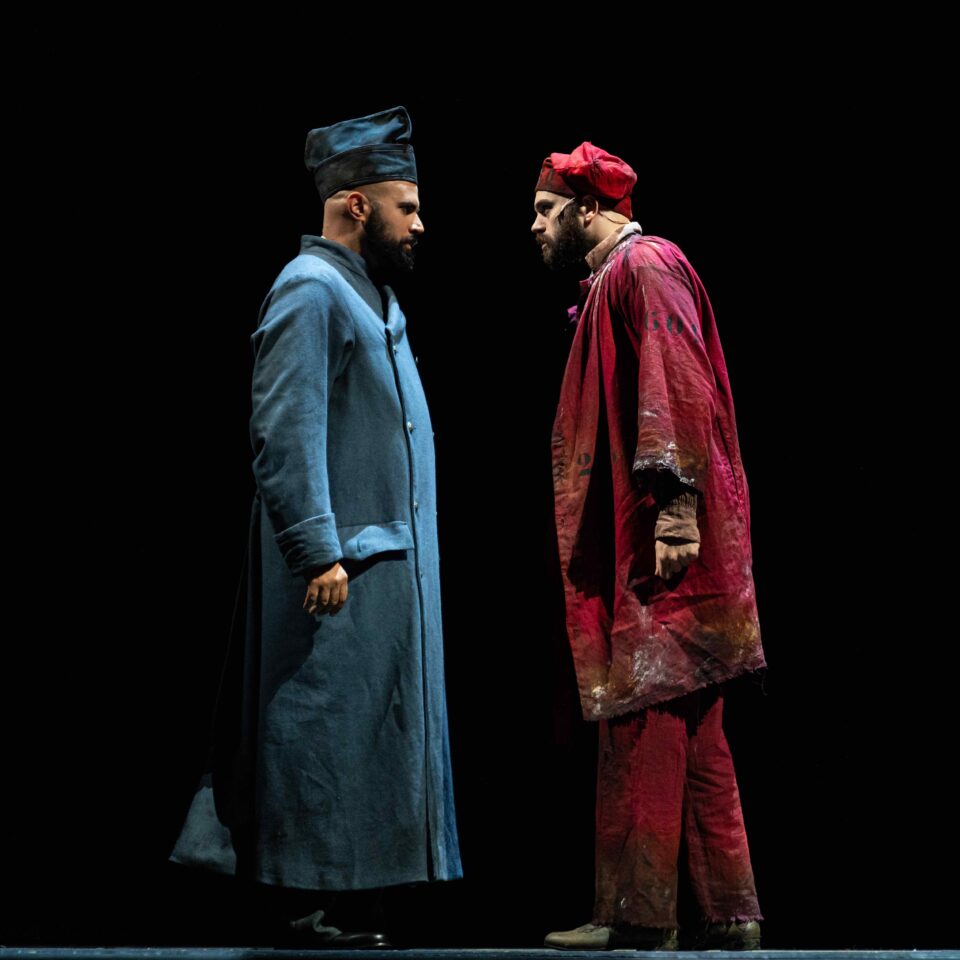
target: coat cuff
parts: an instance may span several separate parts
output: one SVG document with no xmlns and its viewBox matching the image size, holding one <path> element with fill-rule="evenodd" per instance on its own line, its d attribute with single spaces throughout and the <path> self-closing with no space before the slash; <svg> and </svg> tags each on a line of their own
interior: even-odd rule
<svg viewBox="0 0 960 960">
<path fill-rule="evenodd" d="M 692 492 L 688 493 L 680 493 L 660 507 L 655 529 L 655 535 L 656 539 L 677 538 L 690 542 L 700 543 L 700 537 L 696 519 L 697 504 L 698 500 L 697 494 Z"/>
<path fill-rule="evenodd" d="M 275 540 L 288 567 L 293 574 L 305 574 L 314 569 L 341 559 L 341 548 L 333 513 L 308 518 L 290 527 L 275 535 Z"/>
</svg>

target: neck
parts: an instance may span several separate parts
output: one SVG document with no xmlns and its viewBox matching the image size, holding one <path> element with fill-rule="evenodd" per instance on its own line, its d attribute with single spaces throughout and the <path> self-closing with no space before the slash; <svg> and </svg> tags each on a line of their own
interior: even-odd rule
<svg viewBox="0 0 960 960">
<path fill-rule="evenodd" d="M 587 237 L 593 246 L 600 243 L 612 234 L 617 233 L 630 221 L 626 218 L 622 218 L 617 214 L 611 215 L 605 212 L 600 212 L 594 219 L 587 231 Z"/>
<path fill-rule="evenodd" d="M 349 249 L 358 254 L 362 255 L 361 244 L 361 232 L 358 230 L 345 230 L 337 225 L 325 221 L 322 236 L 326 239 L 339 244 Z"/>
</svg>

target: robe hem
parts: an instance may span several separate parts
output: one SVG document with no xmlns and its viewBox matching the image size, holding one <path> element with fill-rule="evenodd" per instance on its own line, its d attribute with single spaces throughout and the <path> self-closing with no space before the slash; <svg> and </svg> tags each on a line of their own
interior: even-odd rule
<svg viewBox="0 0 960 960">
<path fill-rule="evenodd" d="M 621 700 L 614 705 L 588 712 L 588 707 L 581 696 L 581 703 L 583 719 L 589 722 L 610 719 L 645 709 L 684 696 L 712 685 L 726 682 L 740 676 L 761 671 L 768 666 L 763 658 L 758 664 L 746 664 L 717 676 L 712 676 L 693 686 L 660 696 L 653 694 L 648 695 L 648 700 L 641 694 L 626 702 Z"/>
</svg>

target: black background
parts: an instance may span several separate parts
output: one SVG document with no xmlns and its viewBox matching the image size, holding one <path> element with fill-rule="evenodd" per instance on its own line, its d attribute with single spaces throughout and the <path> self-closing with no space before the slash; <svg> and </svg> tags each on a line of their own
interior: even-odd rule
<svg viewBox="0 0 960 960">
<path fill-rule="evenodd" d="M 585 923 L 591 910 L 595 727 L 579 720 L 553 535 L 549 435 L 570 336 L 564 312 L 577 296 L 544 271 L 529 234 L 534 183 L 544 155 L 589 140 L 628 160 L 639 173 L 633 209 L 645 232 L 673 239 L 692 261 L 711 297 L 730 372 L 751 496 L 756 583 L 769 672 L 730 684 L 726 712 L 769 947 L 955 947 L 952 874 L 957 855 L 952 647 L 947 433 L 939 422 L 952 385 L 936 362 L 940 326 L 911 205 L 893 189 L 906 172 L 890 145 L 910 133 L 879 92 L 793 84 L 774 70 L 680 92 L 668 77 L 610 75 L 590 92 L 503 95 L 393 83 L 350 95 L 329 84 L 275 92 L 208 73 L 183 92 L 104 112 L 86 131 L 88 190 L 54 177 L 40 265 L 55 251 L 65 273 L 44 272 L 28 291 L 40 341 L 57 340 L 57 351 L 16 352 L 11 363 L 53 373 L 58 413 L 21 429 L 31 440 L 15 474 L 27 534 L 30 617 L 12 636 L 5 862 L 15 885 L 4 910 L 3 943 L 243 943 L 233 884 L 166 863 L 199 773 L 244 545 L 252 483 L 248 442 L 250 337 L 262 297 L 305 233 L 320 233 L 323 209 L 300 159 L 307 129 L 404 103 L 413 117 L 425 235 L 412 279 L 398 290 L 435 424 L 450 729 L 465 880 L 423 891 L 404 908 L 406 924 L 426 943 L 536 946 L 545 932 Z M 43 321 L 48 286 L 60 284 L 59 328 Z"/>
</svg>

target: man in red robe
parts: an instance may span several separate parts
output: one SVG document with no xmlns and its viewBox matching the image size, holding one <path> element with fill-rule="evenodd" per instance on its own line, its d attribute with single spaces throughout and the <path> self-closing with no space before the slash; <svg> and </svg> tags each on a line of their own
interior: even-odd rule
<svg viewBox="0 0 960 960">
<path fill-rule="evenodd" d="M 644 236 L 632 216 L 630 196 L 637 177 L 628 164 L 587 142 L 569 154 L 552 153 L 545 161 L 536 187 L 533 231 L 547 266 L 559 270 L 586 262 L 592 273 L 582 281 L 577 326 L 562 385 L 552 441 L 557 535 L 565 590 L 567 622 L 584 716 L 599 721 L 595 906 L 591 924 L 546 936 L 546 946 L 573 949 L 677 949 L 676 895 L 681 833 L 685 836 L 690 880 L 705 921 L 689 945 L 699 948 L 758 949 L 759 911 L 735 776 L 721 721 L 723 681 L 764 666 L 751 567 L 749 495 L 739 450 L 730 386 L 711 307 L 701 281 L 680 250 L 666 239 Z"/>
</svg>

